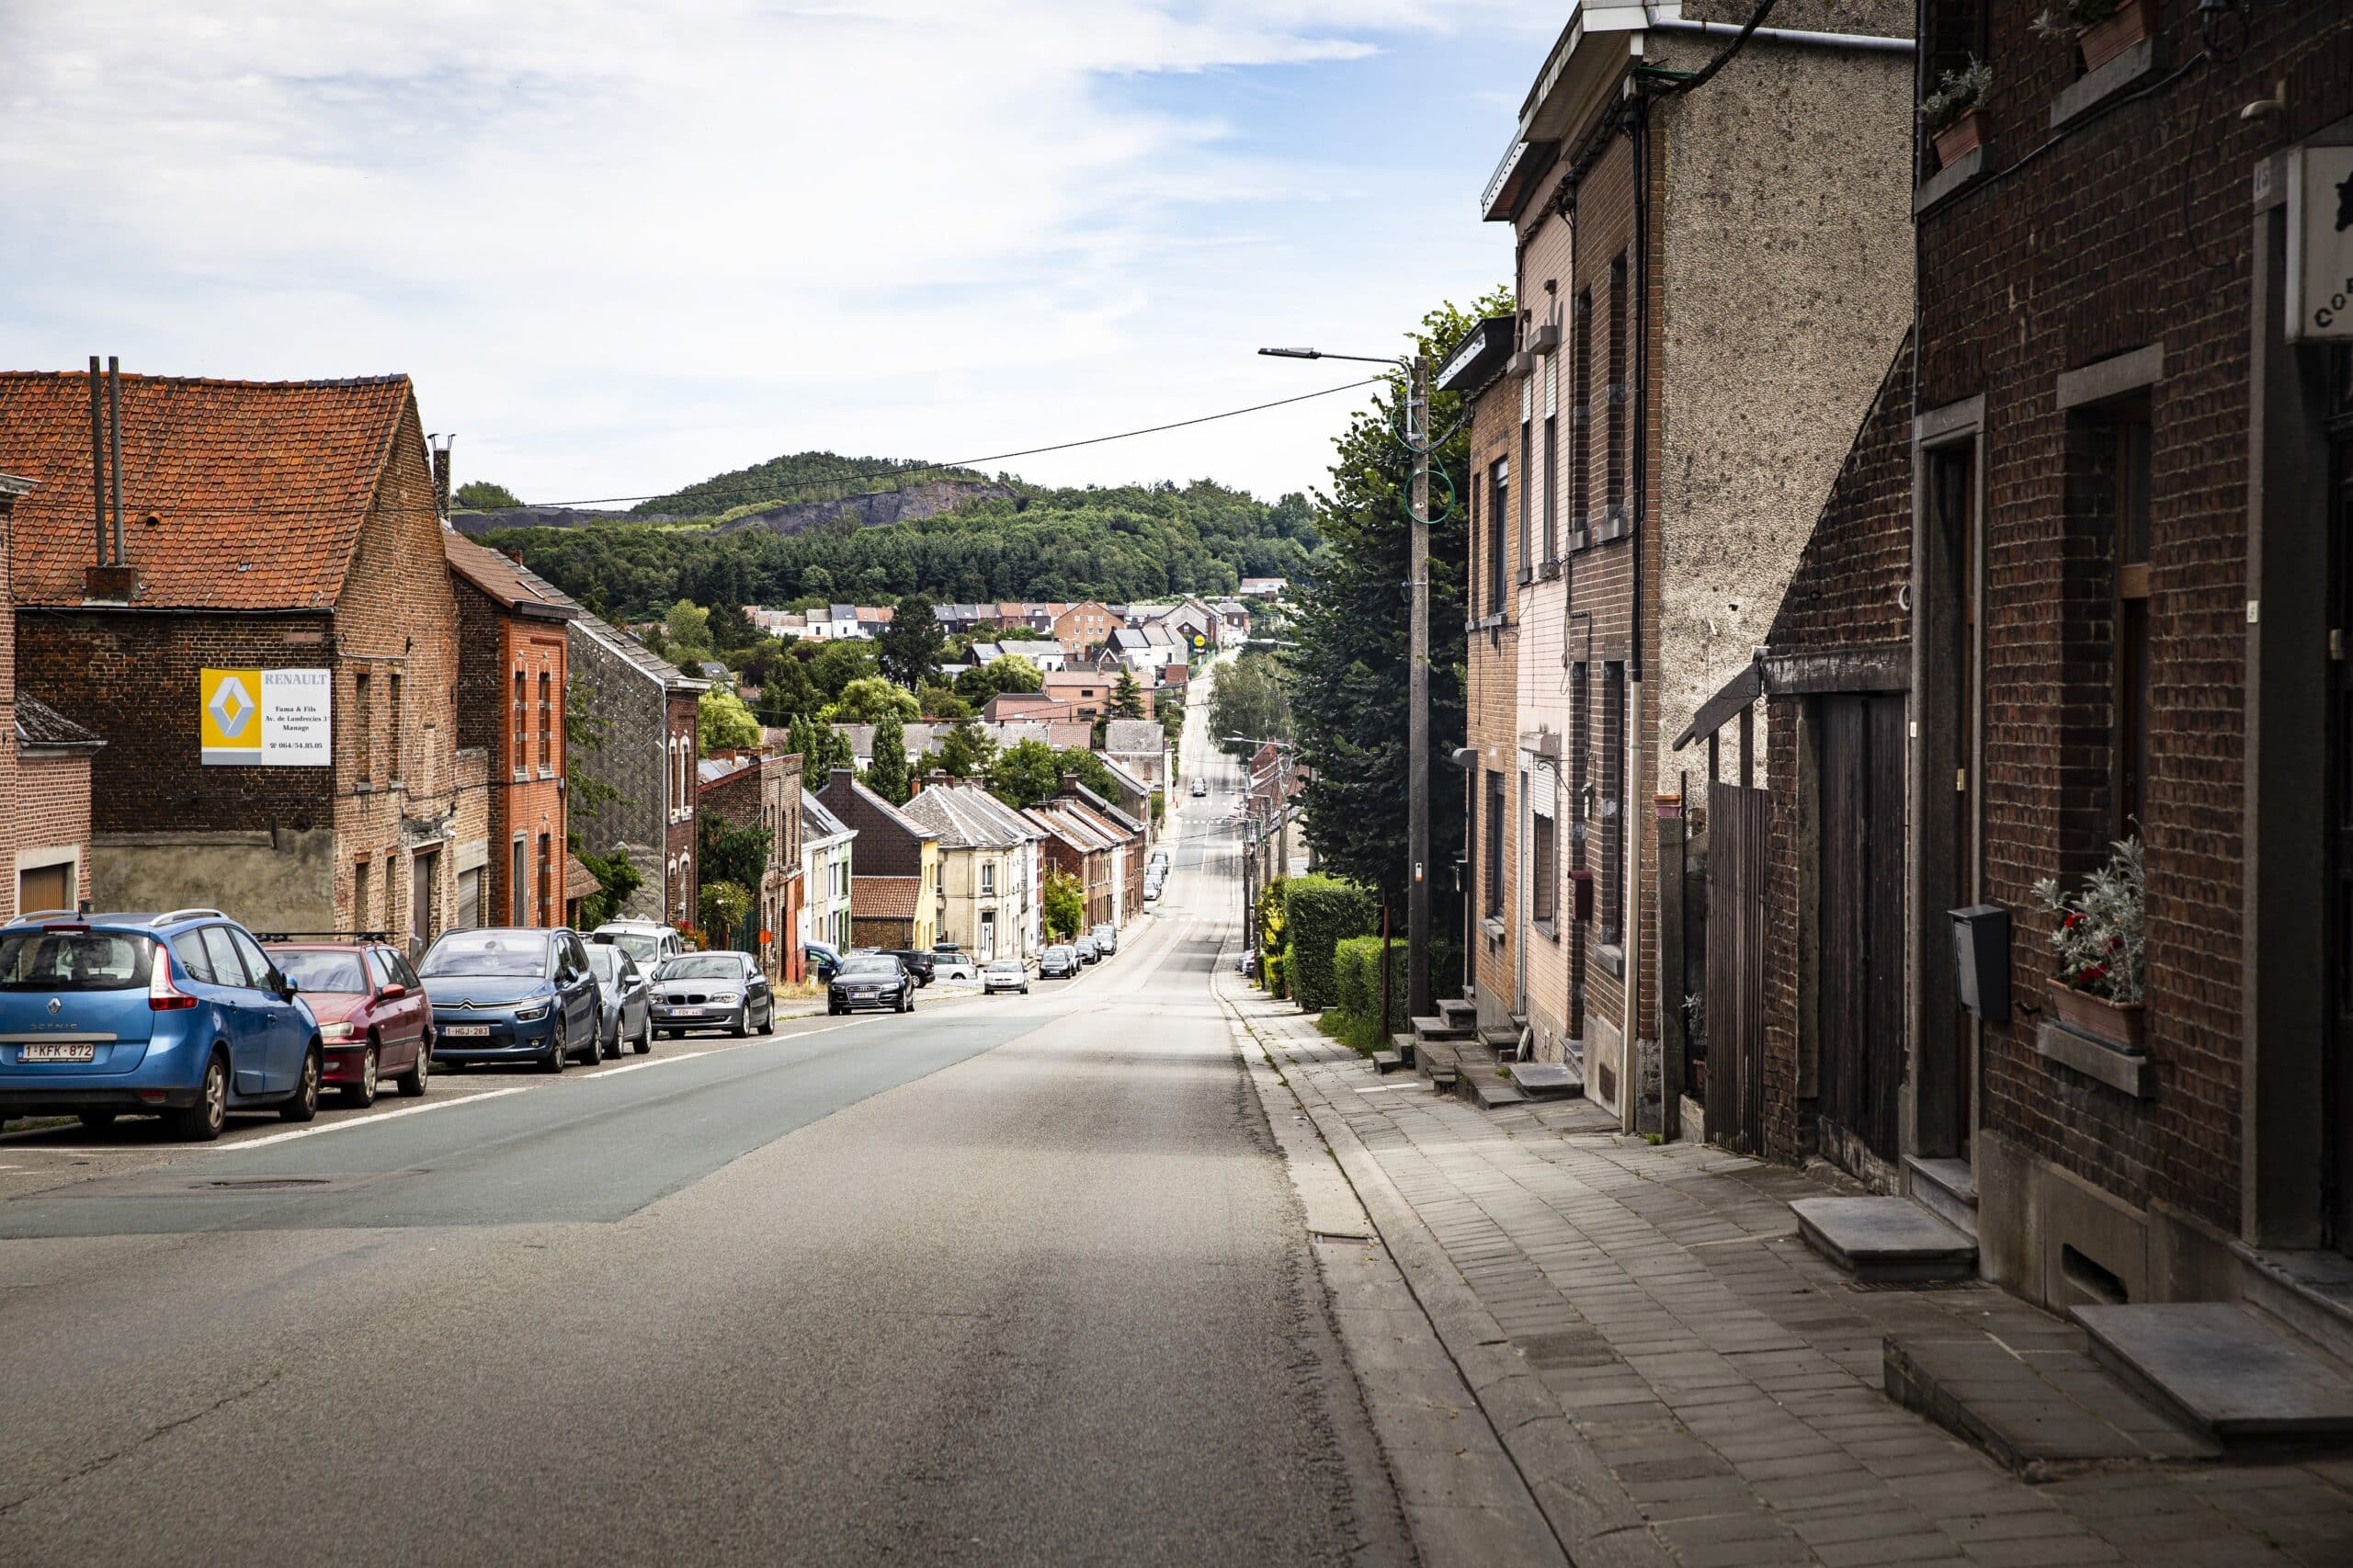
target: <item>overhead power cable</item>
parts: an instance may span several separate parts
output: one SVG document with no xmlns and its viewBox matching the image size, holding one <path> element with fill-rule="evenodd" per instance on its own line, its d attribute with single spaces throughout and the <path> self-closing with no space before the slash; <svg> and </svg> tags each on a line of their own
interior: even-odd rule
<svg viewBox="0 0 2353 1568">
<path fill-rule="evenodd" d="M 1111 442 L 1228 419 L 1324 397 L 1381 382 L 1388 378 L 1375 376 L 1317 391 L 1234 409 L 1109 434 L 914 468 L 876 469 L 870 474 L 851 474 L 785 487 L 783 493 L 763 488 L 756 498 L 775 501 L 796 489 L 821 489 L 862 477 L 904 477 L 955 469 L 976 469 L 980 465 Z M 681 492 L 671 491 L 640 495 L 627 495 L 555 502 L 529 502 L 527 506 L 551 508 L 609 506 L 654 500 Z"/>
</svg>

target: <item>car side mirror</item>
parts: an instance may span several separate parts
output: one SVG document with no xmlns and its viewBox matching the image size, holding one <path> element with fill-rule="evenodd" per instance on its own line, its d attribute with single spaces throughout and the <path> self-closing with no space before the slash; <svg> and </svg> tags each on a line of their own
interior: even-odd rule
<svg viewBox="0 0 2353 1568">
<path fill-rule="evenodd" d="M 408 994 L 406 985 L 397 983 L 385 985 L 379 994 L 382 1000 L 396 1000 L 404 997 Z"/>
<path fill-rule="evenodd" d="M 301 989 L 298 982 L 291 977 L 281 974 L 278 978 L 278 989 L 282 997 L 291 999 Z"/>
</svg>

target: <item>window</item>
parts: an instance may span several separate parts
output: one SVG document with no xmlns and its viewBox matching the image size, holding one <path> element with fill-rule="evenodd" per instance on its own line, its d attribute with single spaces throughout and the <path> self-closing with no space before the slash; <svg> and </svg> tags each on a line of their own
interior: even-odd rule
<svg viewBox="0 0 2353 1568">
<path fill-rule="evenodd" d="M 554 767 L 553 736 L 554 730 L 551 674 L 542 671 L 538 677 L 539 696 L 539 761 L 542 775 L 551 775 Z"/>
<path fill-rule="evenodd" d="M 214 983 L 225 986 L 246 988 L 256 983 L 248 974 L 226 927 L 208 925 L 200 929 L 210 960 Z"/>
<path fill-rule="evenodd" d="M 380 928 L 390 929 L 395 918 L 397 893 L 397 857 L 389 852 L 383 858 L 381 889 L 382 903 L 382 916 Z"/>
<path fill-rule="evenodd" d="M 206 983 L 216 983 L 210 956 L 199 930 L 185 933 L 173 939 L 172 946 L 176 958 L 192 980 Z"/>
<path fill-rule="evenodd" d="M 1574 308 L 1572 347 L 1572 389 L 1571 529 L 1581 540 L 1589 528 L 1590 494 L 1590 349 L 1592 295 L 1589 289 L 1579 293 Z"/>
<path fill-rule="evenodd" d="M 1503 862 L 1505 849 L 1506 783 L 1502 773 L 1491 769 L 1485 773 L 1483 871 L 1485 915 L 1499 918 L 1504 907 L 1504 883 Z"/>
<path fill-rule="evenodd" d="M 508 893 L 509 901 L 509 924 L 519 926 L 530 925 L 528 910 L 528 847 L 526 839 L 517 835 L 511 842 Z"/>
<path fill-rule="evenodd" d="M 527 676 L 518 669 L 514 676 L 513 713 L 511 730 L 511 770 L 520 776 L 529 767 L 528 747 L 529 722 L 528 715 Z"/>
<path fill-rule="evenodd" d="M 355 863 L 353 892 L 351 907 L 354 928 L 366 928 L 372 911 L 371 860 L 362 859 Z"/>
<path fill-rule="evenodd" d="M 389 675 L 389 742 L 388 748 L 390 777 L 396 783 L 404 778 L 404 676 L 396 672 Z"/>
<path fill-rule="evenodd" d="M 1556 835 L 1553 816 L 1540 812 L 1532 813 L 1529 848 L 1531 919 L 1540 924 L 1550 926 L 1556 920 Z"/>
<path fill-rule="evenodd" d="M 1571 751 L 1570 798 L 1570 854 L 1572 869 L 1584 869 L 1589 804 L 1591 745 L 1588 666 L 1581 663 L 1571 665 L 1569 690 L 1571 707 L 1569 735 Z"/>
<path fill-rule="evenodd" d="M 363 670 L 355 676 L 354 725 L 356 729 L 358 783 L 372 790 L 374 779 L 374 760 L 371 676 Z"/>
<path fill-rule="evenodd" d="M 482 869 L 474 868 L 460 871 L 457 876 L 455 927 L 461 929 L 471 928 L 481 924 L 482 907 Z"/>
<path fill-rule="evenodd" d="M 1622 255 L 1610 263 L 1608 277 L 1608 356 L 1605 504 L 1609 513 L 1622 515 L 1628 482 L 1627 416 L 1627 260 Z"/>
<path fill-rule="evenodd" d="M 1597 786 L 1601 839 L 1601 885 L 1597 892 L 1601 942 L 1613 945 L 1622 941 L 1625 837 L 1625 665 L 1614 661 L 1604 665 L 1600 721 L 1602 733 Z"/>
<path fill-rule="evenodd" d="M 2150 660 L 2149 583 L 2152 429 L 2144 410 L 2120 418 L 2114 429 L 2119 540 L 2116 574 L 2117 679 L 2113 795 L 2116 804 L 2115 835 L 2120 837 L 2142 832 L 2149 757 Z"/>
<path fill-rule="evenodd" d="M 1544 475 L 1541 533 L 1542 562 L 1548 567 L 1558 561 L 1557 528 L 1555 497 L 1559 486 L 1557 415 L 1548 414 L 1543 422 L 1541 458 Z"/>
<path fill-rule="evenodd" d="M 995 861 L 984 859 L 980 868 L 980 890 L 983 894 L 994 893 L 995 890 Z"/>
<path fill-rule="evenodd" d="M 551 926 L 555 924 L 553 917 L 554 872 L 551 835 L 543 833 L 538 837 L 538 910 L 535 923 L 544 926 Z"/>
<path fill-rule="evenodd" d="M 1527 579 L 1534 558 L 1530 538 L 1535 494 L 1541 485 L 1541 476 L 1534 467 L 1532 451 L 1534 381 L 1532 378 L 1522 384 L 1522 403 L 1518 453 L 1521 480 L 1518 521 L 1518 557 L 1522 581 Z"/>
<path fill-rule="evenodd" d="M 1510 466 L 1508 459 L 1497 459 L 1491 468 L 1489 486 L 1486 577 L 1486 608 L 1488 615 L 1501 615 L 1506 593 L 1506 571 L 1504 519 L 1509 516 Z"/>
</svg>

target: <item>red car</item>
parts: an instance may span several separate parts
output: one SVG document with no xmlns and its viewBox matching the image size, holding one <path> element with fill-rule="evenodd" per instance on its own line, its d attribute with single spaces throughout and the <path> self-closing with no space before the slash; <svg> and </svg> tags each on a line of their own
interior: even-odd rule
<svg viewBox="0 0 2353 1568">
<path fill-rule="evenodd" d="M 324 1055 L 324 1086 L 338 1087 L 343 1104 L 363 1108 L 375 1102 L 381 1079 L 391 1077 L 404 1096 L 423 1096 L 429 1077 L 431 1006 L 420 982 L 404 956 L 395 948 L 371 941 L 274 940 L 264 944 L 273 960 L 296 983 L 318 1021 Z"/>
</svg>

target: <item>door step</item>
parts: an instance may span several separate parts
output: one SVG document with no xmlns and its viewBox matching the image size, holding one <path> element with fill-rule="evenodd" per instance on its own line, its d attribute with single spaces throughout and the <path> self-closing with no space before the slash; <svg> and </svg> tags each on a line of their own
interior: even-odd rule
<svg viewBox="0 0 2353 1568">
<path fill-rule="evenodd" d="M 1435 1003 L 1438 1016 L 1448 1027 L 1475 1029 L 1478 1011 L 1476 1003 L 1472 1000 L 1440 997 Z"/>
<path fill-rule="evenodd" d="M 1401 1069 L 1408 1064 L 1402 1053 L 1393 1047 L 1374 1050 L 1369 1056 L 1378 1074 L 1383 1074 Z"/>
<path fill-rule="evenodd" d="M 1467 1040 L 1475 1039 L 1476 1026 L 1471 1022 L 1454 1023 L 1442 1017 L 1415 1017 L 1409 1020 L 1411 1028 L 1417 1038 L 1424 1040 Z"/>
<path fill-rule="evenodd" d="M 1390 1038 L 1392 1046 L 1398 1056 L 1402 1064 L 1408 1067 L 1415 1065 L 1417 1054 L 1417 1042 L 1413 1035 L 1406 1033 L 1394 1033 Z"/>
<path fill-rule="evenodd" d="M 2241 1280 L 2244 1303 L 2274 1319 L 2339 1361 L 2353 1366 L 2353 1257 L 2332 1251 L 2246 1251 L 2240 1252 L 2245 1266 Z"/>
<path fill-rule="evenodd" d="M 1978 1235 L 1977 1196 L 1970 1163 L 1960 1159 L 1905 1156 L 1904 1163 L 1907 1194 L 1912 1199 L 1974 1241 Z"/>
<path fill-rule="evenodd" d="M 2071 1313 L 2089 1334 L 2093 1356 L 2154 1406 L 2226 1448 L 2307 1443 L 2343 1444 L 2353 1437 L 2353 1383 L 2245 1308 L 2225 1301 L 2077 1307 Z"/>
<path fill-rule="evenodd" d="M 1519 1029 L 1498 1027 L 1480 1028 L 1475 1036 L 1479 1042 L 1500 1056 L 1506 1053 L 1517 1051 L 1521 1035 Z"/>
<path fill-rule="evenodd" d="M 1451 1087 L 1457 1081 L 1458 1070 L 1455 1053 L 1451 1042 L 1424 1040 L 1416 1043 L 1416 1070 L 1436 1087 Z"/>
<path fill-rule="evenodd" d="M 1517 1062 L 1512 1067 L 1513 1080 L 1531 1099 L 1557 1099 L 1582 1096 L 1584 1088 L 1583 1074 L 1570 1063 Z"/>
<path fill-rule="evenodd" d="M 1974 1278 L 1978 1246 L 1968 1235 L 1905 1198 L 1834 1196 L 1797 1200 L 1790 1205 L 1807 1244 L 1859 1283 L 1922 1283 Z"/>
</svg>

